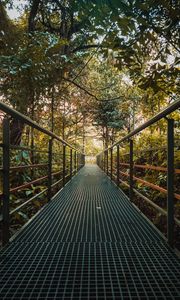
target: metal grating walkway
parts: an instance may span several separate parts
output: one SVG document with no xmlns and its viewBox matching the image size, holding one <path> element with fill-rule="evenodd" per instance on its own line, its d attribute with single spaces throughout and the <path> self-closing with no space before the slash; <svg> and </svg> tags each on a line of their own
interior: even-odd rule
<svg viewBox="0 0 180 300">
<path fill-rule="evenodd" d="M 2 254 L 0 277 L 0 299 L 14 299 L 21 300 L 32 299 L 36 300 L 71 299 L 133 299 L 180 299 L 180 263 L 173 252 L 166 244 L 157 232 L 129 202 L 126 197 L 106 176 L 97 166 L 86 166 L 58 194 L 53 201 L 46 206 L 24 229 Z"/>
</svg>

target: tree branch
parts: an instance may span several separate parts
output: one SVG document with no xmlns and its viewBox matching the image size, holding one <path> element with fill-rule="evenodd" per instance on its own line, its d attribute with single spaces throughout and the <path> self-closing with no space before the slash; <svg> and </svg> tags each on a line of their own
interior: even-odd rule
<svg viewBox="0 0 180 300">
<path fill-rule="evenodd" d="M 62 77 L 63 80 L 68 82 L 74 85 L 85 92 L 86 93 L 90 96 L 94 98 L 98 101 L 100 100 L 94 95 L 87 90 L 83 87 L 81 86 L 77 83 L 72 80 L 71 80 L 67 78 Z"/>
<path fill-rule="evenodd" d="M 77 83 L 72 80 L 71 80 L 67 78 L 62 77 L 63 80 L 68 82 L 74 85 L 85 92 L 86 93 L 90 96 L 94 98 L 96 101 L 101 102 L 105 101 L 108 102 L 117 100 L 122 98 L 122 96 L 114 97 L 116 98 L 104 99 L 100 99 L 98 98 L 93 94 L 87 90 L 83 87 L 81 86 Z"/>
<path fill-rule="evenodd" d="M 74 53 L 81 50 L 84 50 L 92 48 L 107 48 L 102 46 L 103 45 L 96 44 L 92 44 L 90 45 L 83 45 L 76 48 L 72 50 L 72 53 Z"/>
<path fill-rule="evenodd" d="M 35 21 L 34 21 L 38 11 L 40 3 L 41 3 L 41 0 L 34 0 L 32 4 L 32 5 L 29 16 L 28 23 L 28 30 L 29 32 L 33 32 L 35 29 Z"/>
</svg>

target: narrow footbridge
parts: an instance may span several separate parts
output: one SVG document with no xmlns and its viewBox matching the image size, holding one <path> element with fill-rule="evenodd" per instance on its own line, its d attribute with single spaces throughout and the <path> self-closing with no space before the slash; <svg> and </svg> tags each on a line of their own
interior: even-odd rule
<svg viewBox="0 0 180 300">
<path fill-rule="evenodd" d="M 123 192 L 115 186 L 105 174 L 96 166 L 87 165 L 80 171 L 30 223 L 2 253 L 2 258 L 0 278 L 0 288 L 1 299 L 179 299 L 180 291 L 180 264 L 175 254 L 167 245 L 159 234 L 130 202 Z"/>
<path fill-rule="evenodd" d="M 0 299 L 5 300 L 54 300 L 99 299 L 103 300 L 120 299 L 180 299 L 180 263 L 178 251 L 174 247 L 174 241 L 180 225 L 180 221 L 174 209 L 180 198 L 177 188 L 174 183 L 174 177 L 180 175 L 180 170 L 174 166 L 174 151 L 175 147 L 174 130 L 174 120 L 168 116 L 180 107 L 180 101 L 178 100 L 138 128 L 104 151 L 97 156 L 97 164 L 85 164 L 85 155 L 53 133 L 44 128 L 25 116 L 0 102 L 0 109 L 4 114 L 2 125 L 2 142 L 0 146 L 1 159 L 0 172 L 2 183 L 0 194 L 1 207 L 0 220 L 2 227 L 2 245 L 0 267 Z M 135 135 L 164 118 L 167 122 L 167 166 L 161 166 L 135 163 Z M 133 203 L 134 197 L 142 197 L 145 206 L 150 205 L 165 217 L 167 221 L 167 240 Z M 34 208 L 33 204 L 35 201 L 43 207 L 13 236 L 14 215 L 30 206 Z M 138 181 L 143 185 L 147 186 L 167 196 L 167 205 L 164 209 L 135 189 Z M 159 186 L 139 177 L 140 171 L 136 175 L 136 169 L 146 169 L 155 172 L 160 172 L 167 175 L 167 186 Z M 21 144 L 14 144 L 12 137 L 17 136 L 17 132 L 12 132 L 12 121 L 16 120 L 16 131 L 22 129 L 31 132 L 32 139 L 27 145 Z M 23 158 L 21 164 L 12 165 L 16 153 L 20 153 Z M 123 160 L 122 143 L 126 142 L 129 152 L 124 154 L 127 160 Z M 129 197 L 120 189 L 120 184 L 124 184 L 129 190 Z M 41 150 L 36 142 L 40 137 L 43 141 Z M 19 181 L 28 173 L 32 176 L 23 182 Z M 26 137 L 21 138 L 26 142 Z"/>
</svg>

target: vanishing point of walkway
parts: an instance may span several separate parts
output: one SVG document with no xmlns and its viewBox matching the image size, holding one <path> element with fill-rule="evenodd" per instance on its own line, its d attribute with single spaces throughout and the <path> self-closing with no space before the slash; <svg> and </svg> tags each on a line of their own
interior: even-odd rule
<svg viewBox="0 0 180 300">
<path fill-rule="evenodd" d="M 128 200 L 126 196 L 115 186 L 97 166 L 92 165 L 84 167 L 56 196 L 21 232 L 2 254 L 0 277 L 0 299 L 16 299 L 20 300 L 32 299 L 36 300 L 57 299 L 110 299 L 180 299 L 180 263 L 175 255 L 157 232 Z"/>
</svg>

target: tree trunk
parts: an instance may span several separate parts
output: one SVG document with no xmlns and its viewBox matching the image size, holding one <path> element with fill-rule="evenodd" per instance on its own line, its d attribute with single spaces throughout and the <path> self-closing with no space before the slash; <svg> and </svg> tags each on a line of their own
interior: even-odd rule
<svg viewBox="0 0 180 300">
<path fill-rule="evenodd" d="M 32 4 L 32 5 L 29 16 L 28 25 L 28 30 L 29 32 L 33 32 L 35 29 L 35 18 L 37 14 L 41 0 L 34 0 Z"/>
<path fill-rule="evenodd" d="M 13 145 L 20 145 L 21 141 L 21 139 L 24 127 L 24 123 L 23 123 L 20 121 L 16 119 L 12 119 L 10 123 L 10 144 Z"/>
</svg>

